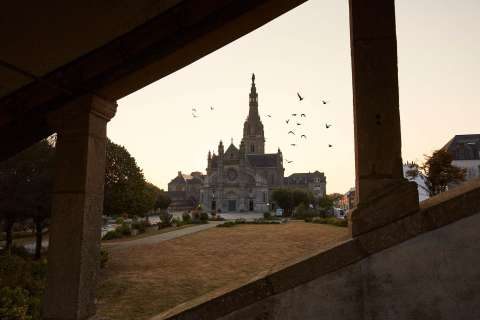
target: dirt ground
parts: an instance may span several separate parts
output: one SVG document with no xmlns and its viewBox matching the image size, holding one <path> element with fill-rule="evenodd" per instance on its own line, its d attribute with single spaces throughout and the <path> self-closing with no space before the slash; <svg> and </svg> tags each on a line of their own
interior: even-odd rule
<svg viewBox="0 0 480 320">
<path fill-rule="evenodd" d="M 347 238 L 347 228 L 325 225 L 300 222 L 292 222 L 284 225 L 243 225 L 230 228 L 214 228 L 194 234 L 154 244 L 123 248 L 111 248 L 109 260 L 98 289 L 98 314 L 100 319 L 147 319 L 179 304 L 220 288 L 240 286 L 253 278 L 275 266 L 316 252 L 323 248 L 327 248 Z"/>
</svg>

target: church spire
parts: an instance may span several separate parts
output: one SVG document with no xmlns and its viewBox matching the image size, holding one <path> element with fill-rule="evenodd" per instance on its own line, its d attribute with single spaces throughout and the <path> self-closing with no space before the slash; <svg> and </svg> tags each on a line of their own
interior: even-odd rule
<svg viewBox="0 0 480 320">
<path fill-rule="evenodd" d="M 249 113 L 246 120 L 244 124 L 243 141 L 245 145 L 245 149 L 247 154 L 264 154 L 264 141 L 265 143 L 263 125 L 260 118 L 258 108 L 258 96 L 256 88 L 255 79 L 255 74 L 252 74 L 251 90 L 249 96 Z"/>
</svg>

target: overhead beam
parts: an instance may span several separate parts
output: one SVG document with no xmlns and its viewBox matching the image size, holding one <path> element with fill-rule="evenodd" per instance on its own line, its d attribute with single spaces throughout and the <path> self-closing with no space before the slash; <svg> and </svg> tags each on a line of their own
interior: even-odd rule
<svg viewBox="0 0 480 320">
<path fill-rule="evenodd" d="M 307 0 L 207 0 L 201 1 L 185 0 L 139 27 L 82 57 L 58 69 L 5 97 L 0 100 L 0 143 L 3 149 L 0 153 L 0 160 L 14 153 L 19 147 L 23 148 L 54 131 L 37 130 L 41 135 L 30 131 L 44 121 L 43 116 L 82 95 L 91 94 L 108 100 L 115 101 L 187 65 L 250 32 L 306 1 Z M 17 134 L 25 119 L 30 119 L 30 127 L 23 127 L 22 133 L 26 135 L 22 146 L 16 144 L 12 150 L 7 140 L 14 138 L 13 133 Z"/>
</svg>

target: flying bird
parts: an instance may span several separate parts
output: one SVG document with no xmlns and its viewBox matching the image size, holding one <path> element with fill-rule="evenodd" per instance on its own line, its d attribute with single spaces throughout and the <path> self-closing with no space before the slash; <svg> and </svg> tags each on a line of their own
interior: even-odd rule
<svg viewBox="0 0 480 320">
<path fill-rule="evenodd" d="M 289 131 L 288 134 L 292 134 L 294 135 L 296 134 L 292 131 Z"/>
<path fill-rule="evenodd" d="M 293 116 L 297 116 L 297 114 L 295 113 L 293 114 L 291 115 Z"/>
<path fill-rule="evenodd" d="M 333 145 L 329 144 L 329 146 L 328 144 L 329 148 L 333 147 Z"/>
<path fill-rule="evenodd" d="M 302 117 L 306 117 L 306 114 L 302 113 L 301 116 Z"/>
<path fill-rule="evenodd" d="M 297 126 L 301 125 L 301 123 L 296 123 Z"/>
<path fill-rule="evenodd" d="M 287 163 L 292 163 L 294 161 L 292 161 L 285 159 Z"/>
<path fill-rule="evenodd" d="M 290 119 L 289 119 L 285 121 L 287 124 L 289 123 Z"/>
<path fill-rule="evenodd" d="M 301 94 L 297 92 L 297 95 L 299 99 L 299 101 L 302 101 L 304 98 L 300 95 Z"/>
<path fill-rule="evenodd" d="M 211 105 L 210 110 L 214 110 L 214 107 L 212 106 Z"/>
<path fill-rule="evenodd" d="M 302 133 L 301 138 L 305 138 L 306 140 L 307 137 L 304 133 L 303 135 Z"/>
<path fill-rule="evenodd" d="M 195 118 L 198 118 L 199 116 L 193 113 L 192 112 L 192 116 Z"/>
<path fill-rule="evenodd" d="M 297 145 L 293 143 L 290 145 L 295 147 Z"/>
<path fill-rule="evenodd" d="M 322 103 L 325 105 L 330 102 L 327 100 L 322 100 Z"/>
<path fill-rule="evenodd" d="M 271 115 L 267 114 L 267 117 L 271 118 Z"/>
<path fill-rule="evenodd" d="M 329 129 L 331 126 L 332 125 L 326 124 L 325 125 L 326 129 Z"/>
<path fill-rule="evenodd" d="M 193 112 L 197 112 L 196 108 L 192 108 L 192 110 Z"/>
</svg>

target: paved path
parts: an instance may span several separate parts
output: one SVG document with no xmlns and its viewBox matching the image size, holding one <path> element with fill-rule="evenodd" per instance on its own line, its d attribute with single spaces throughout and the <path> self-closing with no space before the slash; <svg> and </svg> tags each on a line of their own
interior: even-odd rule
<svg viewBox="0 0 480 320">
<path fill-rule="evenodd" d="M 185 228 L 147 237 L 134 240 L 130 240 L 118 242 L 104 243 L 101 245 L 113 249 L 121 249 L 133 247 L 138 245 L 142 245 L 155 244 L 164 241 L 169 240 L 188 235 L 216 227 L 219 224 L 224 223 L 220 221 L 211 221 L 207 224 L 203 224 Z"/>
</svg>

